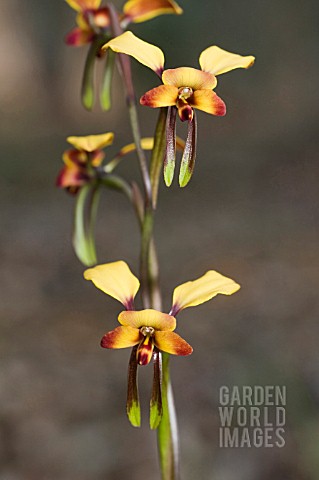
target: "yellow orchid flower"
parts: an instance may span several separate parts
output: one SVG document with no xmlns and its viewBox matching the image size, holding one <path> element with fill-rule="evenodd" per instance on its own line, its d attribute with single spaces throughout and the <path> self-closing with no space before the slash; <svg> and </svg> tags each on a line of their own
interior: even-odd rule
<svg viewBox="0 0 319 480">
<path fill-rule="evenodd" d="M 92 179 L 96 178 L 96 170 L 101 164 L 105 156 L 105 155 L 102 149 L 112 144 L 114 136 L 113 132 L 109 132 L 104 134 L 85 136 L 71 136 L 67 138 L 67 141 L 75 148 L 66 150 L 63 155 L 63 161 L 65 165 L 59 174 L 56 181 L 56 185 L 60 187 L 65 188 L 71 193 L 74 194 L 78 192 L 79 188 L 89 183 Z"/>
<path fill-rule="evenodd" d="M 67 141 L 75 148 L 64 151 L 62 159 L 65 165 L 59 173 L 56 182 L 57 187 L 65 188 L 70 194 L 76 194 L 81 187 L 93 181 L 97 180 L 99 172 L 103 175 L 111 173 L 122 159 L 122 158 L 136 150 L 136 146 L 133 142 L 124 146 L 108 164 L 101 169 L 101 165 L 105 155 L 102 149 L 113 144 L 114 135 L 112 132 L 103 134 L 84 136 L 68 136 Z M 143 150 L 153 150 L 154 138 L 150 137 L 141 138 L 141 146 Z M 179 149 L 183 148 L 183 141 L 177 137 L 177 142 Z"/>
<path fill-rule="evenodd" d="M 186 186 L 190 179 L 194 168 L 196 153 L 197 123 L 194 109 L 198 109 L 213 115 L 222 116 L 226 114 L 226 107 L 224 102 L 213 90 L 217 84 L 216 76 L 238 68 L 248 68 L 253 65 L 255 58 L 251 56 L 243 56 L 226 51 L 217 46 L 208 47 L 200 54 L 199 61 L 201 70 L 189 67 L 182 67 L 164 70 L 165 57 L 161 49 L 138 38 L 132 32 L 128 31 L 103 45 L 102 50 L 111 49 L 115 52 L 122 53 L 132 56 L 142 64 L 153 70 L 162 80 L 163 84 L 145 93 L 140 100 L 141 104 L 152 108 L 169 107 L 167 122 L 166 137 L 167 142 L 164 166 L 164 176 L 167 187 L 171 184 L 174 175 L 176 151 L 176 120 L 177 112 L 182 122 L 188 121 L 188 133 L 180 170 L 179 180 L 180 186 Z"/>
<path fill-rule="evenodd" d="M 205 302 L 219 294 L 230 295 L 236 292 L 240 287 L 235 281 L 215 271 L 209 271 L 203 276 L 193 281 L 185 283 L 175 288 L 173 295 L 173 300 L 169 315 L 153 309 L 148 309 L 136 311 L 134 307 L 134 300 L 140 285 L 139 281 L 131 271 L 126 263 L 121 260 L 87 269 L 84 273 L 84 278 L 93 282 L 96 287 L 122 303 L 126 310 L 121 312 L 118 317 L 120 326 L 106 333 L 101 340 L 101 347 L 111 349 L 117 349 L 133 347 L 129 370 L 129 385 L 127 411 L 130 420 L 135 426 L 139 425 L 140 418 L 139 405 L 136 383 L 136 371 L 137 365 L 148 365 L 153 357 L 155 363 L 154 368 L 157 372 L 158 362 L 158 351 L 181 356 L 191 355 L 193 349 L 184 339 L 174 332 L 176 325 L 176 315 L 183 309 L 201 304 Z M 155 375 L 153 380 L 158 398 L 160 398 L 160 376 Z M 155 429 L 161 417 L 160 412 L 158 416 L 151 416 L 154 420 L 151 424 Z"/>
<path fill-rule="evenodd" d="M 102 0 L 66 0 L 70 7 L 77 11 L 77 27 L 72 30 L 66 37 L 66 44 L 74 46 L 81 46 L 93 42 L 97 35 L 104 35 L 109 33 L 110 21 L 110 16 L 108 7 L 101 7 Z M 137 23 L 144 22 L 164 14 L 180 14 L 183 12 L 179 5 L 174 0 L 128 0 L 123 7 L 123 12 L 118 13 L 120 24 L 122 28 L 126 28 L 131 23 Z"/>
</svg>

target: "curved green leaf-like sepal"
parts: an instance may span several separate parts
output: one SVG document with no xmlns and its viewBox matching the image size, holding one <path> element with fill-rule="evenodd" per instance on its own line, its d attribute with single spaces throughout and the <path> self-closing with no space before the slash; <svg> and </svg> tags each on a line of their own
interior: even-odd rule
<svg viewBox="0 0 319 480">
<path fill-rule="evenodd" d="M 112 82 L 113 75 L 115 63 L 115 54 L 111 49 L 107 53 L 107 57 L 105 61 L 105 64 L 103 78 L 100 95 L 100 103 L 103 110 L 106 111 L 110 110 L 111 106 L 111 102 Z"/>
<path fill-rule="evenodd" d="M 163 167 L 164 158 L 165 152 L 165 146 L 166 144 L 165 133 L 168 107 L 162 107 L 160 111 L 155 133 L 154 145 L 151 158 L 150 169 L 150 174 L 152 190 L 152 195 L 153 207 L 156 208 L 157 202 L 158 191 L 160 174 Z"/>
<path fill-rule="evenodd" d="M 86 185 L 81 188 L 77 196 L 75 208 L 73 238 L 73 246 L 76 254 L 80 261 L 86 266 L 91 266 L 97 263 L 94 234 L 94 228 L 100 193 L 99 188 L 95 185 Z"/>
<path fill-rule="evenodd" d="M 163 410 L 162 406 L 161 383 L 162 374 L 161 355 L 160 351 L 154 351 L 153 355 L 154 375 L 153 380 L 152 395 L 150 403 L 150 429 L 157 429 L 159 425 L 162 418 Z"/>
<path fill-rule="evenodd" d="M 174 176 L 176 153 L 176 119 L 177 111 L 176 107 L 169 107 L 168 110 L 166 125 L 166 149 L 164 161 L 164 179 L 167 186 L 171 185 Z"/>
<path fill-rule="evenodd" d="M 128 418 L 133 427 L 140 427 L 141 423 L 141 416 L 139 399 L 137 381 L 137 370 L 138 366 L 137 359 L 137 351 L 138 345 L 133 347 L 129 363 L 128 376 L 128 381 L 127 400 L 126 409 Z"/>
<path fill-rule="evenodd" d="M 195 164 L 196 154 L 197 132 L 197 126 L 196 113 L 194 110 L 194 115 L 192 120 L 188 124 L 188 133 L 185 147 L 184 152 L 182 158 L 179 177 L 179 181 L 180 187 L 185 187 L 189 182 L 192 176 Z"/>
</svg>

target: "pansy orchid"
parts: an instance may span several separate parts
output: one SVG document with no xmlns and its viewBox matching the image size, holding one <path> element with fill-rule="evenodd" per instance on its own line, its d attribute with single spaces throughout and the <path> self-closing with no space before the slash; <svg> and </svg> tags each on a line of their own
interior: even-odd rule
<svg viewBox="0 0 319 480">
<path fill-rule="evenodd" d="M 179 178 L 180 187 L 186 186 L 190 179 L 194 168 L 196 153 L 197 126 L 195 108 L 213 115 L 222 116 L 226 114 L 226 107 L 224 102 L 213 90 L 217 84 L 216 76 L 238 68 L 248 68 L 254 64 L 254 56 L 243 56 L 226 51 L 214 45 L 207 48 L 200 54 L 199 61 L 201 70 L 189 67 L 182 67 L 164 70 L 164 55 L 161 49 L 138 38 L 132 32 L 128 31 L 103 45 L 102 50 L 111 49 L 115 52 L 122 53 L 132 56 L 142 64 L 153 70 L 161 79 L 163 84 L 145 93 L 140 99 L 140 103 L 153 108 L 162 107 L 168 107 L 168 112 L 166 128 L 166 153 L 164 163 L 164 176 L 167 187 L 171 184 L 174 175 L 176 151 L 176 120 L 177 112 L 182 122 L 188 121 L 188 131 L 186 143 L 181 163 Z"/>
<path fill-rule="evenodd" d="M 71 136 L 67 138 L 67 141 L 75 148 L 66 150 L 63 155 L 64 166 L 58 176 L 56 182 L 57 186 L 67 189 L 70 193 L 75 194 L 83 186 L 89 183 L 97 177 L 97 169 L 101 164 L 105 156 L 105 155 L 102 149 L 112 144 L 114 136 L 113 132 L 109 132 L 104 134 L 85 136 Z"/>
<path fill-rule="evenodd" d="M 101 6 L 102 0 L 66 0 L 70 7 L 78 12 L 76 19 L 77 25 L 66 37 L 66 44 L 74 46 L 81 46 L 92 42 L 97 35 L 102 35 L 107 34 L 110 26 L 110 16 L 108 7 Z M 144 22 L 164 14 L 180 14 L 183 12 L 179 5 L 173 0 L 128 0 L 123 7 L 123 12 L 118 13 L 120 24 L 122 28 L 126 28 L 128 24 Z"/>
<path fill-rule="evenodd" d="M 161 418 L 161 352 L 182 356 L 190 355 L 193 349 L 184 339 L 174 332 L 176 325 L 176 315 L 183 309 L 202 304 L 219 294 L 230 295 L 236 292 L 240 287 L 236 282 L 215 271 L 210 270 L 204 275 L 196 280 L 187 282 L 175 288 L 173 295 L 172 306 L 168 314 L 153 309 L 135 310 L 134 300 L 141 284 L 131 271 L 126 263 L 121 261 L 96 266 L 84 271 L 84 279 L 92 281 L 94 285 L 108 295 L 114 298 L 123 304 L 126 310 L 121 312 L 118 317 L 120 326 L 105 334 L 101 341 L 101 346 L 105 348 L 114 349 L 133 347 L 129 368 L 127 411 L 129 419 L 134 426 L 140 426 L 140 411 L 137 384 L 137 365 L 148 365 L 153 357 L 154 364 L 154 374 L 151 404 L 151 428 L 156 428 Z"/>
<path fill-rule="evenodd" d="M 98 178 L 102 178 L 107 174 L 111 173 L 122 159 L 122 158 L 136 150 L 136 145 L 131 143 L 122 147 L 118 153 L 102 169 L 101 165 L 105 157 L 105 155 L 102 149 L 113 144 L 114 135 L 112 132 L 103 134 L 84 136 L 71 136 L 66 139 L 74 148 L 65 151 L 62 158 L 65 165 L 59 173 L 56 181 L 56 185 L 67 190 L 70 194 L 76 194 L 81 187 L 90 183 L 94 183 Z M 141 138 L 141 146 L 143 150 L 152 150 L 154 143 L 154 139 L 150 137 Z M 177 146 L 180 150 L 184 148 L 184 143 L 182 139 L 177 138 Z"/>
</svg>

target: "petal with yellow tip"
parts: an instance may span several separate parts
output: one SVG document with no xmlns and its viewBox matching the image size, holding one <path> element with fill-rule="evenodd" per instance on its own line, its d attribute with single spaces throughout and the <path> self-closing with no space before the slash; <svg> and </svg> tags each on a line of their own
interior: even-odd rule
<svg viewBox="0 0 319 480">
<path fill-rule="evenodd" d="M 178 98 L 178 90 L 175 86 L 169 85 L 160 85 L 147 92 L 141 97 L 140 102 L 141 105 L 148 106 L 152 108 L 164 107 L 169 106 L 174 106 Z"/>
<path fill-rule="evenodd" d="M 158 16 L 165 14 L 181 14 L 184 12 L 175 1 L 171 0 L 129 0 L 124 4 L 123 11 L 125 15 L 125 18 L 127 21 L 137 23 L 146 21 Z"/>
<path fill-rule="evenodd" d="M 189 355 L 193 352 L 193 348 L 182 338 L 174 332 L 164 331 L 156 331 L 155 334 L 154 342 L 157 348 L 162 351 L 175 355 L 184 356 Z"/>
<path fill-rule="evenodd" d="M 124 311 L 119 314 L 118 320 L 121 324 L 125 326 L 129 326 L 135 328 L 147 327 L 151 327 L 157 330 L 173 331 L 176 327 L 176 320 L 173 316 L 151 309 L 147 309 L 139 311 Z"/>
<path fill-rule="evenodd" d="M 126 32 L 117 37 L 114 38 L 105 44 L 102 48 L 103 51 L 109 48 L 118 53 L 122 53 L 131 56 L 141 63 L 154 71 L 159 75 L 162 73 L 164 65 L 164 55 L 161 49 L 153 45 L 142 40 L 129 31 Z"/>
<path fill-rule="evenodd" d="M 180 67 L 178 68 L 165 70 L 162 75 L 162 80 L 165 85 L 172 85 L 178 88 L 184 87 L 188 87 L 194 90 L 203 89 L 212 89 L 216 87 L 217 83 L 216 77 L 212 74 L 208 72 L 204 72 L 198 69 L 193 68 L 189 67 Z"/>
<path fill-rule="evenodd" d="M 83 11 L 92 9 L 96 9 L 100 6 L 101 2 L 101 0 L 65 0 L 71 8 L 72 8 L 77 11 Z"/>
<path fill-rule="evenodd" d="M 119 261 L 101 265 L 88 269 L 84 273 L 84 278 L 93 282 L 96 287 L 103 291 L 103 292 L 119 301 L 127 308 L 131 308 L 132 306 L 133 300 L 139 288 L 140 282 L 133 274 L 126 263 L 123 261 Z"/>
<path fill-rule="evenodd" d="M 239 290 L 240 286 L 233 280 L 213 270 L 207 272 L 201 277 L 193 281 L 190 281 L 176 287 L 173 294 L 173 304 L 171 312 L 173 316 L 175 315 L 180 311 L 185 308 L 201 304 L 209 300 L 219 294 L 230 295 Z"/>
<path fill-rule="evenodd" d="M 101 149 L 107 146 L 112 144 L 114 136 L 113 132 L 107 132 L 109 133 L 95 135 L 83 136 L 71 136 L 67 138 L 67 141 L 79 150 L 83 150 L 88 152 L 92 152 L 95 150 Z"/>
<path fill-rule="evenodd" d="M 244 56 L 226 51 L 217 46 L 211 46 L 204 50 L 201 54 L 199 60 L 200 65 L 203 71 L 211 73 L 215 75 L 219 75 L 238 68 L 243 68 L 247 69 L 253 65 L 256 57 L 250 56 Z"/>
<path fill-rule="evenodd" d="M 213 91 L 204 89 L 206 90 L 198 90 L 193 93 L 192 97 L 189 98 L 188 103 L 193 107 L 210 114 L 220 116 L 224 116 L 226 113 L 226 106 L 222 99 Z"/>
<path fill-rule="evenodd" d="M 103 348 L 116 349 L 131 347 L 137 344 L 142 340 L 143 336 L 138 329 L 126 326 L 120 326 L 109 332 L 102 337 L 101 341 L 101 345 Z"/>
</svg>

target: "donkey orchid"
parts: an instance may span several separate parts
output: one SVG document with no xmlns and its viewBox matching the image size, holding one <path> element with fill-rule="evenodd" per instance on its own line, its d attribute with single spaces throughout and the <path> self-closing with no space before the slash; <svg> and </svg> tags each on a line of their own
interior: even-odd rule
<svg viewBox="0 0 319 480">
<path fill-rule="evenodd" d="M 72 30 L 66 37 L 66 44 L 74 46 L 81 46 L 92 42 L 96 36 L 108 34 L 111 21 L 108 7 L 101 7 L 102 0 L 66 0 L 70 7 L 78 12 L 76 19 L 77 27 Z M 129 23 L 138 23 L 146 21 L 163 14 L 181 14 L 182 10 L 176 2 L 172 0 L 128 0 L 123 7 L 123 12 L 118 14 L 121 27 L 125 29 Z"/>
<path fill-rule="evenodd" d="M 153 70 L 162 80 L 163 84 L 145 93 L 140 99 L 140 103 L 152 108 L 163 107 L 169 107 L 168 112 L 166 130 L 166 153 L 164 163 L 164 176 L 167 187 L 171 184 L 174 175 L 176 151 L 176 120 L 177 112 L 182 122 L 188 121 L 188 133 L 180 168 L 179 181 L 181 187 L 186 186 L 190 179 L 194 168 L 196 153 L 197 126 L 195 108 L 213 115 L 222 116 L 226 114 L 226 107 L 224 102 L 213 90 L 217 84 L 216 76 L 238 68 L 248 68 L 254 64 L 254 56 L 243 56 L 226 51 L 216 46 L 209 47 L 200 54 L 199 61 L 201 70 L 189 67 L 182 67 L 164 70 L 164 55 L 161 49 L 138 38 L 133 33 L 128 31 L 110 41 L 103 46 L 102 51 L 110 48 L 114 51 L 132 56 L 142 64 Z"/>
<path fill-rule="evenodd" d="M 57 186 L 65 188 L 72 194 L 76 194 L 81 187 L 89 183 L 93 180 L 97 178 L 97 169 L 101 164 L 105 156 L 104 152 L 102 150 L 103 148 L 112 144 L 114 136 L 113 132 L 109 132 L 104 134 L 85 136 L 71 136 L 66 139 L 75 148 L 66 150 L 63 155 L 63 161 L 65 165 L 60 172 L 56 181 Z"/>
<path fill-rule="evenodd" d="M 84 279 L 92 281 L 94 285 L 108 295 L 121 302 L 126 310 L 119 313 L 118 320 L 121 325 L 103 336 L 101 346 L 105 348 L 114 349 L 133 347 L 129 368 L 128 393 L 127 411 L 129 419 L 134 426 L 140 426 L 140 410 L 136 382 L 138 365 L 148 365 L 153 357 L 154 365 L 153 394 L 151 402 L 151 427 L 156 429 L 161 417 L 161 392 L 160 351 L 175 355 L 184 356 L 190 355 L 193 349 L 184 339 L 174 332 L 176 325 L 176 315 L 183 309 L 204 303 L 219 294 L 230 295 L 236 292 L 240 287 L 236 282 L 215 271 L 209 271 L 204 275 L 196 280 L 185 283 L 175 288 L 173 295 L 172 306 L 168 314 L 153 309 L 135 310 L 134 305 L 134 299 L 139 289 L 140 283 L 131 271 L 126 263 L 121 260 L 87 269 L 84 273 Z M 157 409 L 157 414 L 152 414 L 152 410 Z"/>
</svg>

